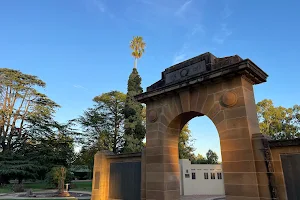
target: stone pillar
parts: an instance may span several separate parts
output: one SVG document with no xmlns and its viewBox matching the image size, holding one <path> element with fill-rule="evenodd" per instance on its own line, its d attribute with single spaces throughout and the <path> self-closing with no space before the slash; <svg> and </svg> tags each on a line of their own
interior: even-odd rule
<svg viewBox="0 0 300 200">
<path fill-rule="evenodd" d="M 100 151 L 102 152 L 97 152 L 94 157 L 94 163 L 93 176 L 92 189 L 92 193 L 91 200 L 108 200 L 109 194 L 109 181 L 110 169 L 110 165 L 109 161 L 106 156 L 109 153 L 106 151 Z"/>
<path fill-rule="evenodd" d="M 213 95 L 218 102 L 222 107 L 220 112 L 214 116 L 213 111 L 215 106 L 208 112 L 207 116 L 210 117 L 216 126 L 219 134 L 222 158 L 222 165 L 224 176 L 224 185 L 226 197 L 226 200 L 260 200 L 257 181 L 257 177 L 251 139 L 254 132 L 259 131 L 255 105 L 254 96 L 252 96 L 251 103 L 248 101 L 247 96 L 248 89 L 244 88 L 247 86 L 252 87 L 252 84 L 239 75 L 223 82 L 222 84 L 222 88 L 217 84 L 208 86 L 208 96 L 214 91 Z M 253 110 L 253 105 L 254 107 L 254 113 Z"/>
<path fill-rule="evenodd" d="M 271 163 L 270 156 L 268 158 L 267 154 L 270 154 L 270 150 L 267 143 L 267 139 L 260 133 L 259 124 L 257 116 L 256 105 L 255 101 L 253 85 L 248 81 L 242 78 L 242 82 L 244 97 L 246 111 L 248 124 L 248 128 L 251 136 L 253 153 L 254 157 L 257 180 L 259 195 L 260 198 L 266 200 L 276 198 L 276 191 L 273 191 L 274 189 L 272 185 L 272 171 L 269 171 L 269 164 Z M 266 144 L 267 146 L 263 145 Z"/>
<path fill-rule="evenodd" d="M 176 123 L 169 124 L 169 120 L 167 120 L 165 116 L 161 114 L 162 110 L 162 107 L 155 105 L 152 106 L 148 104 L 147 107 L 148 118 L 147 119 L 147 129 L 146 158 L 146 199 L 157 200 L 179 200 L 180 196 L 180 172 L 179 167 L 178 144 L 178 137 L 181 129 L 181 125 L 180 121 L 176 121 Z"/>
</svg>

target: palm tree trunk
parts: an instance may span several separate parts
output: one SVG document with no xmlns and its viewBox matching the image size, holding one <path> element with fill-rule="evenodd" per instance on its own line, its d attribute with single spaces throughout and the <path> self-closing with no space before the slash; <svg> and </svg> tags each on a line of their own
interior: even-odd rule
<svg viewBox="0 0 300 200">
<path fill-rule="evenodd" d="M 137 67 L 137 58 L 135 58 L 134 65 L 135 70 Z"/>
</svg>

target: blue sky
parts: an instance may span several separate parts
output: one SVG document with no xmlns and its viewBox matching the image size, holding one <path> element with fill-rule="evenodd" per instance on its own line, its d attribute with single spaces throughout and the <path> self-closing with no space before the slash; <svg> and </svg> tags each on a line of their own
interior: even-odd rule
<svg viewBox="0 0 300 200">
<path fill-rule="evenodd" d="M 97 95 L 112 90 L 126 91 L 127 80 L 133 66 L 133 59 L 130 55 L 129 42 L 135 34 L 143 36 L 147 44 L 146 53 L 138 64 L 138 69 L 142 79 L 142 84 L 144 88 L 160 79 L 161 71 L 173 64 L 205 52 L 210 52 L 219 57 L 237 54 L 244 58 L 249 58 L 269 74 L 269 78 L 267 83 L 255 86 L 256 102 L 266 98 L 271 98 L 276 105 L 289 106 L 299 104 L 300 94 L 298 89 L 299 81 L 299 67 L 300 29 L 299 25 L 300 15 L 299 9 L 300 1 L 292 0 L 286 2 L 278 1 L 202 0 L 48 0 L 10 0 L 0 2 L 0 67 L 5 67 L 18 69 L 25 73 L 33 74 L 38 76 L 47 83 L 45 93 L 63 107 L 57 111 L 56 119 L 62 122 L 76 117 L 82 114 L 83 110 L 92 105 L 92 98 Z M 200 118 L 191 120 L 190 125 L 198 152 L 203 154 L 210 148 L 219 152 L 219 141 L 217 132 L 211 121 L 206 118 Z"/>
</svg>

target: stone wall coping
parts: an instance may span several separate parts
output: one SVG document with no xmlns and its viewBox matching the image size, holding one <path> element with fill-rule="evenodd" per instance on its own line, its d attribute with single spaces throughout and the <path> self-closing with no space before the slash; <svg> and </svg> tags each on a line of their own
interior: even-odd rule
<svg viewBox="0 0 300 200">
<path fill-rule="evenodd" d="M 179 82 L 175 82 L 175 83 L 156 88 L 157 89 L 149 90 L 145 92 L 134 97 L 136 100 L 142 103 L 146 102 L 152 98 L 161 95 L 166 95 L 166 93 L 173 92 L 179 89 L 187 87 L 196 84 L 211 84 L 214 80 L 227 79 L 234 76 L 239 75 L 243 75 L 254 84 L 259 84 L 265 82 L 268 76 L 265 72 L 261 69 L 249 59 L 245 59 L 240 62 L 217 69 L 193 76 L 188 77 L 185 81 L 184 79 Z M 163 78 L 161 80 L 157 82 L 163 82 Z"/>
<path fill-rule="evenodd" d="M 281 147 L 296 146 L 300 146 L 300 138 L 295 138 L 297 139 L 281 140 L 270 140 L 268 141 L 269 143 L 270 148 Z"/>
<path fill-rule="evenodd" d="M 141 157 L 142 155 L 142 153 L 140 152 L 136 153 L 125 153 L 117 154 L 109 155 L 105 156 L 109 159 L 113 159 L 124 158 L 126 158 Z"/>
</svg>

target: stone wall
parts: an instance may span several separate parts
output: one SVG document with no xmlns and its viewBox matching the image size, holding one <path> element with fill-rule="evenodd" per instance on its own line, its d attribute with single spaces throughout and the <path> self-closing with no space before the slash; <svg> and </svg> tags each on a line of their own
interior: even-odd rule
<svg viewBox="0 0 300 200">
<path fill-rule="evenodd" d="M 141 153 L 123 154 L 113 154 L 112 152 L 106 151 L 100 151 L 95 154 L 94 159 L 94 169 L 93 173 L 92 190 L 92 195 L 91 200 L 108 200 L 109 196 L 110 165 L 111 163 L 130 162 L 142 161 L 141 157 Z M 143 162 L 142 165 L 143 167 Z"/>
<path fill-rule="evenodd" d="M 280 155 L 285 154 L 289 154 L 300 153 L 300 142 L 299 138 L 294 140 L 276 141 L 269 141 L 269 144 L 271 152 L 272 161 L 274 169 L 274 173 L 275 185 L 276 186 L 278 199 L 283 200 L 287 200 L 287 198 L 285 184 L 281 160 Z"/>
</svg>

